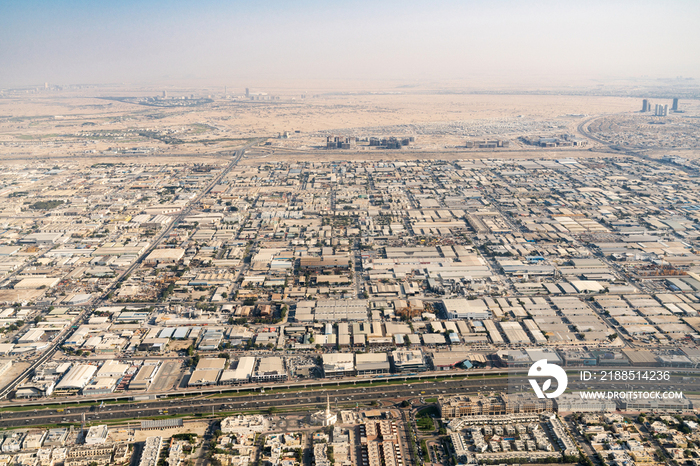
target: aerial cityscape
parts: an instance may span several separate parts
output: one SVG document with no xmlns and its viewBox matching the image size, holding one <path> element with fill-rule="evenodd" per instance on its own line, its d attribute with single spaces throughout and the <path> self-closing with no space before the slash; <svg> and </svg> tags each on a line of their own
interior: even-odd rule
<svg viewBox="0 0 700 466">
<path fill-rule="evenodd" d="M 601 57 L 570 62 L 556 55 L 538 71 L 516 60 L 524 45 L 487 44 L 471 58 L 494 67 L 485 52 L 496 53 L 513 66 L 468 74 L 416 52 L 416 70 L 405 68 L 405 50 L 420 34 L 411 29 L 400 48 L 389 37 L 403 23 L 436 31 L 433 19 L 447 13 L 408 6 L 404 17 L 384 22 L 387 35 L 358 25 L 356 13 L 334 6 L 325 11 L 349 15 L 336 32 L 312 22 L 287 44 L 277 35 L 291 30 L 283 15 L 245 4 L 236 12 L 219 4 L 204 12 L 178 4 L 153 27 L 184 27 L 165 49 L 163 31 L 146 32 L 134 18 L 135 38 L 107 45 L 124 27 L 114 24 L 135 8 L 65 5 L 63 10 L 42 1 L 6 7 L 0 36 L 16 46 L 0 52 L 5 67 L 0 79 L 0 466 L 430 466 L 539 464 L 632 466 L 700 464 L 700 91 L 698 63 L 687 60 L 698 48 L 698 6 L 678 1 L 664 10 L 648 4 L 638 10 L 643 19 L 678 17 L 674 39 L 685 38 L 689 48 L 674 52 L 677 64 L 644 65 L 590 45 Z M 453 20 L 499 16 L 520 31 L 521 5 L 508 12 L 480 3 L 457 7 L 445 27 L 446 37 L 463 39 Z M 58 34 L 67 51 L 50 39 L 54 27 L 86 19 L 104 18 L 106 38 L 84 22 L 78 29 L 95 43 Z M 261 41 L 228 61 L 204 51 L 203 44 L 228 36 L 239 46 L 254 36 Z M 332 53 L 325 64 L 291 48 L 306 44 L 309 51 L 343 51 L 353 69 L 344 74 Z M 584 10 L 570 5 L 550 17 L 571 19 L 572 32 L 587 25 Z M 34 21 L 47 27 L 30 40 L 48 39 L 33 50 L 20 27 Z M 366 78 L 362 62 L 380 58 L 390 71 Z M 356 58 L 365 41 L 387 48 Z M 364 30 L 367 37 L 344 43 L 345 32 Z M 253 34 L 240 17 L 271 30 Z M 191 24 L 206 20 L 212 31 L 194 33 Z M 181 70 L 169 64 L 177 47 L 183 57 Z M 94 51 L 104 46 L 114 56 L 101 62 Z M 629 54 L 640 50 L 611 34 Z M 327 45 L 311 37 L 320 30 L 329 35 Z M 427 32 L 425 48 L 443 44 Z M 609 18 L 618 6 L 595 6 Z M 232 31 L 220 29 L 225 17 L 233 21 Z M 538 44 L 539 37 L 526 35 L 523 43 Z M 386 7 L 365 5 L 378 16 Z M 284 9 L 292 21 L 302 13 Z M 624 19 L 628 31 L 637 16 Z M 222 53 L 236 48 L 222 41 Z"/>
</svg>

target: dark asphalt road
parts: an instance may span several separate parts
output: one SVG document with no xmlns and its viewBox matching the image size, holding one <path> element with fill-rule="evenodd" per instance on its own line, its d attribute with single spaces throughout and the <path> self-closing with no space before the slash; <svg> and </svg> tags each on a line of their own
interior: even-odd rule
<svg viewBox="0 0 700 466">
<path fill-rule="evenodd" d="M 54 409 L 41 409 L 22 411 L 0 411 L 0 427 L 20 427 L 47 424 L 81 422 L 83 412 L 88 422 L 115 419 L 141 419 L 155 416 L 170 415 L 192 416 L 198 413 L 206 414 L 226 412 L 265 409 L 272 407 L 283 408 L 305 406 L 324 406 L 327 392 L 333 402 L 337 399 L 339 405 L 370 402 L 385 399 L 427 397 L 472 392 L 483 390 L 502 390 L 506 388 L 507 380 L 481 379 L 438 382 L 430 384 L 392 385 L 383 385 L 375 387 L 316 390 L 296 393 L 287 393 L 257 394 L 232 397 L 172 399 L 174 400 L 123 404 L 105 404 L 101 409 L 98 404 L 86 407 L 66 407 L 62 413 Z"/>
</svg>

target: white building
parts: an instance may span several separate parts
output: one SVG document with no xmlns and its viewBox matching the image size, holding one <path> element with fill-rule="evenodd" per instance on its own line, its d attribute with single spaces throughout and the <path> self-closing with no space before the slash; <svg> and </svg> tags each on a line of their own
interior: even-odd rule
<svg viewBox="0 0 700 466">
<path fill-rule="evenodd" d="M 85 364 L 77 364 L 71 368 L 69 372 L 63 377 L 56 387 L 56 391 L 65 390 L 79 390 L 85 387 L 92 378 L 97 370 L 97 366 Z"/>
<path fill-rule="evenodd" d="M 115 360 L 107 360 L 97 372 L 97 377 L 101 378 L 106 377 L 120 377 L 126 372 L 130 365 L 120 363 Z"/>
<path fill-rule="evenodd" d="M 30 343 L 39 341 L 43 336 L 45 334 L 44 330 L 35 328 L 28 331 L 23 336 L 18 339 L 19 343 Z"/>
<path fill-rule="evenodd" d="M 481 299 L 468 300 L 464 298 L 453 298 L 451 299 L 443 299 L 442 303 L 446 312 L 448 319 L 459 319 L 482 320 L 491 318 L 491 313 L 486 303 Z"/>
<path fill-rule="evenodd" d="M 180 248 L 173 248 L 171 249 L 156 249 L 152 251 L 144 261 L 147 264 L 171 264 L 176 263 L 181 260 L 185 253 L 185 250 Z"/>
<path fill-rule="evenodd" d="M 354 375 L 355 371 L 354 357 L 354 353 L 328 353 L 322 355 L 324 375 L 327 377 L 337 377 Z"/>
<path fill-rule="evenodd" d="M 85 444 L 90 445 L 103 444 L 106 442 L 108 434 L 108 429 L 107 425 L 99 425 L 90 427 L 85 437 Z"/>
<path fill-rule="evenodd" d="M 139 463 L 139 466 L 155 466 L 157 465 L 162 446 L 162 437 L 147 437 L 141 456 Z"/>
<path fill-rule="evenodd" d="M 330 411 L 330 402 L 327 394 L 327 405 L 325 410 L 314 413 L 311 416 L 311 420 L 312 424 L 319 425 L 325 427 L 331 426 L 337 423 L 338 418 L 337 414 Z"/>
<path fill-rule="evenodd" d="M 233 417 L 227 417 L 221 421 L 221 431 L 226 434 L 231 433 L 242 434 L 254 432 L 260 433 L 268 429 L 269 424 L 266 418 L 261 415 L 254 415 L 244 416 L 240 415 Z"/>
<path fill-rule="evenodd" d="M 235 369 L 231 370 L 224 370 L 220 379 L 220 384 L 230 384 L 245 383 L 249 382 L 255 366 L 256 358 L 254 357 L 241 357 L 238 361 Z"/>
<path fill-rule="evenodd" d="M 556 398 L 555 401 L 558 412 L 614 412 L 616 409 L 616 404 L 613 400 L 601 399 L 583 399 L 580 392 L 575 392 L 573 393 L 565 393 Z"/>
</svg>

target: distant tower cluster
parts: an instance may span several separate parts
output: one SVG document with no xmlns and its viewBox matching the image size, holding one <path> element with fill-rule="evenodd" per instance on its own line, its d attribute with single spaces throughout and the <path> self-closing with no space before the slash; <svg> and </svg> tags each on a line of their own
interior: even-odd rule
<svg viewBox="0 0 700 466">
<path fill-rule="evenodd" d="M 505 148 L 509 147 L 509 141 L 505 140 L 499 140 L 496 139 L 492 140 L 484 140 L 476 141 L 470 140 L 466 141 L 465 146 L 467 148 L 476 148 L 474 147 L 490 149 L 505 147 Z"/>
<path fill-rule="evenodd" d="M 381 138 L 371 137 L 369 140 L 369 145 L 374 146 L 383 147 L 387 149 L 400 149 L 405 146 L 409 146 L 409 144 L 415 142 L 415 138 L 413 136 L 409 137 L 399 138 L 395 137 Z"/>
<path fill-rule="evenodd" d="M 327 144 L 326 149 L 349 149 L 355 146 L 356 142 L 356 138 L 352 137 L 327 136 Z"/>
<path fill-rule="evenodd" d="M 663 117 L 668 115 L 668 105 L 664 105 L 656 104 L 655 109 L 655 111 L 654 115 L 657 116 L 661 116 Z"/>
<path fill-rule="evenodd" d="M 640 111 L 645 112 L 647 112 L 651 110 L 650 106 L 650 102 L 646 99 L 644 99 L 643 101 L 642 110 Z"/>
<path fill-rule="evenodd" d="M 654 116 L 668 116 L 668 105 L 656 104 L 653 109 L 654 113 Z M 641 113 L 652 112 L 652 106 L 651 102 L 647 99 L 643 99 Z M 676 112 L 678 111 L 678 98 L 673 98 L 673 102 L 672 104 L 671 111 Z"/>
</svg>

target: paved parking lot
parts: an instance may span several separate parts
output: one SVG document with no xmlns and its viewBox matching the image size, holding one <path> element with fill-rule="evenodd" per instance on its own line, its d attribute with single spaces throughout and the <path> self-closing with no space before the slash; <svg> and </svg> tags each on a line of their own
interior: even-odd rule
<svg viewBox="0 0 700 466">
<path fill-rule="evenodd" d="M 183 365 L 181 361 L 169 361 L 164 363 L 150 389 L 152 391 L 162 391 L 174 389 L 182 373 Z"/>
</svg>

